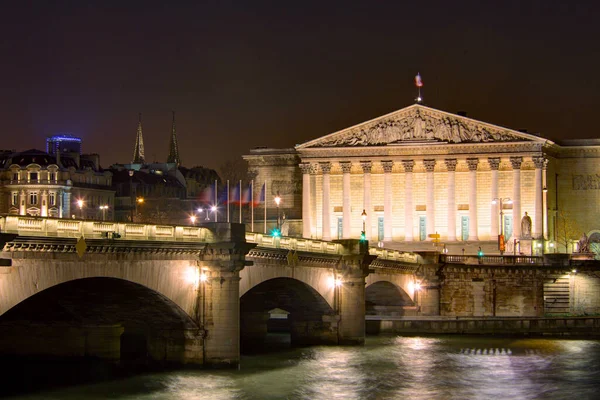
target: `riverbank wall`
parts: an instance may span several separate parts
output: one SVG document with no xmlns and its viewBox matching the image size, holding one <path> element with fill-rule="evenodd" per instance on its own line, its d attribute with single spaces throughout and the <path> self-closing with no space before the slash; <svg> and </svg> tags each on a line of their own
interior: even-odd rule
<svg viewBox="0 0 600 400">
<path fill-rule="evenodd" d="M 564 336 L 600 336 L 600 316 L 588 317 L 490 317 L 483 318 L 459 317 L 403 317 L 381 316 L 366 316 L 366 332 L 371 335 L 384 334 L 441 334 L 508 335 L 539 336 L 547 335 Z"/>
</svg>

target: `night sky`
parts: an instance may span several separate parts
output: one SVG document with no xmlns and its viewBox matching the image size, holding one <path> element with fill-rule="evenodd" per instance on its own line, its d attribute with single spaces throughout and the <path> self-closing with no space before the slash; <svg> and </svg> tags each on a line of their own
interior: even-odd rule
<svg viewBox="0 0 600 400">
<path fill-rule="evenodd" d="M 450 112 L 467 111 L 469 117 L 516 129 L 528 129 L 552 140 L 600 137 L 597 115 L 600 104 L 600 6 L 597 1 L 400 1 L 336 2 L 284 1 L 263 2 L 249 1 L 139 1 L 15 1 L 0 8 L 0 117 L 2 133 L 0 149 L 44 148 L 46 136 L 66 132 L 84 138 L 84 152 L 100 152 L 102 165 L 131 162 L 139 111 L 143 113 L 143 128 L 147 161 L 166 161 L 171 125 L 171 109 L 176 111 L 180 151 L 185 167 L 200 165 L 215 168 L 257 146 L 289 147 L 412 104 L 416 94 L 413 78 L 418 71 L 423 76 L 425 104 Z"/>
</svg>

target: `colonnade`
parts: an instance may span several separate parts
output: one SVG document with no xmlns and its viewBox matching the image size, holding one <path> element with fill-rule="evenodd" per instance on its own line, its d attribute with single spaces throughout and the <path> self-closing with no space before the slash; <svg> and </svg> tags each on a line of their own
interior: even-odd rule
<svg viewBox="0 0 600 400">
<path fill-rule="evenodd" d="M 372 169 L 374 164 L 379 162 L 383 170 L 383 241 L 392 241 L 392 214 L 401 210 L 392 210 L 392 169 L 396 163 L 400 163 L 404 171 L 404 201 L 405 241 L 419 240 L 413 231 L 414 201 L 414 183 L 413 170 L 417 162 L 421 162 L 425 173 L 425 198 L 426 230 L 427 234 L 436 233 L 435 216 L 435 168 L 441 160 L 431 159 L 417 160 L 399 160 L 363 161 L 359 162 L 363 175 L 363 207 L 369 215 L 373 213 L 372 186 Z M 314 163 L 302 162 L 300 166 L 303 176 L 302 199 L 303 237 L 313 237 L 317 226 L 316 215 L 312 213 L 316 192 L 315 176 L 322 173 L 322 219 L 320 237 L 324 240 L 331 240 L 331 218 L 333 208 L 331 202 L 331 178 L 332 161 Z M 470 157 L 465 160 L 468 167 L 468 214 L 469 218 L 468 241 L 479 241 L 477 195 L 477 172 L 482 158 Z M 447 222 L 448 232 L 446 241 L 455 241 L 457 228 L 456 179 L 456 168 L 459 158 L 448 158 L 443 160 L 447 173 Z M 532 237 L 537 238 L 542 236 L 543 228 L 543 170 L 547 163 L 543 156 L 533 156 L 532 160 L 535 168 L 534 187 L 535 192 Z M 521 166 L 523 162 L 523 156 L 511 156 L 509 160 L 512 168 L 512 212 L 514 217 L 513 234 L 516 238 L 521 237 Z M 350 178 L 353 161 L 338 161 L 342 171 L 342 238 L 350 238 L 351 186 Z M 500 157 L 488 157 L 487 161 L 490 169 L 491 199 L 499 199 L 499 179 Z M 500 233 L 498 217 L 500 201 L 491 203 L 490 231 L 492 236 Z M 371 217 L 365 220 L 365 232 L 367 240 L 371 239 L 372 231 Z"/>
</svg>

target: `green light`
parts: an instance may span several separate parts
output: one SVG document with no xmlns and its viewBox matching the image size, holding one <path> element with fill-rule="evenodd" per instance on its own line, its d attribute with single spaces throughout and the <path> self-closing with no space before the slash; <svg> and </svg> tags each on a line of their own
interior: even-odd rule
<svg viewBox="0 0 600 400">
<path fill-rule="evenodd" d="M 366 241 L 366 235 L 364 231 L 362 231 L 360 236 L 360 240 L 362 241 Z"/>
<path fill-rule="evenodd" d="M 275 229 L 273 230 L 272 231 L 272 236 L 275 237 L 280 237 L 281 235 L 281 234 L 280 230 L 276 229 Z"/>
</svg>

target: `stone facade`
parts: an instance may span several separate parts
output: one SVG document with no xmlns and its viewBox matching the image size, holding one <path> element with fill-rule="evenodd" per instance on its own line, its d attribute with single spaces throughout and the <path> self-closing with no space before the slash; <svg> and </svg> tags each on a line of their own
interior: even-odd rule
<svg viewBox="0 0 600 400">
<path fill-rule="evenodd" d="M 289 235 L 327 239 L 358 238 L 363 228 L 362 211 L 366 213 L 365 228 L 366 238 L 372 241 L 404 242 L 433 240 L 438 233 L 442 242 L 473 241 L 496 241 L 502 232 L 507 242 L 528 237 L 544 243 L 546 252 L 555 249 L 556 214 L 560 211 L 566 212 L 581 231 L 591 233 L 600 228 L 598 217 L 598 195 L 600 188 L 600 143 L 594 142 L 556 144 L 538 136 L 508 129 L 416 104 L 392 113 L 299 145 L 292 149 L 254 149 L 245 157 L 252 171 L 256 171 L 255 190 L 259 190 L 262 181 L 270 188 L 285 180 L 286 186 L 295 189 L 281 202 L 289 215 L 302 219 L 302 226 Z M 532 220 L 530 233 L 521 234 L 521 221 L 526 211 Z M 267 204 L 274 194 L 267 191 Z"/>
</svg>

